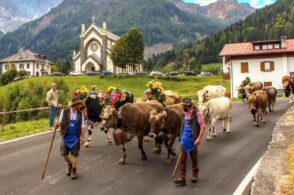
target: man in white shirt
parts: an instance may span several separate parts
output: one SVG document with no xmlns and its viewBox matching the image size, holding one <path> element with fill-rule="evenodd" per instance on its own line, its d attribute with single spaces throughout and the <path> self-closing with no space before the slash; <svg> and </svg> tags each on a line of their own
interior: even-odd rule
<svg viewBox="0 0 294 195">
<path fill-rule="evenodd" d="M 70 105 L 71 108 L 69 108 L 62 110 L 57 124 L 55 128 L 58 128 L 60 125 L 60 133 L 62 137 L 61 147 L 60 148 L 61 154 L 65 160 L 68 164 L 68 168 L 67 175 L 73 179 L 77 179 L 77 159 L 79 155 L 80 145 L 84 143 L 84 137 L 85 123 L 84 114 L 80 110 L 82 103 L 79 98 L 72 98 Z M 71 156 L 68 154 L 71 153 Z"/>
</svg>

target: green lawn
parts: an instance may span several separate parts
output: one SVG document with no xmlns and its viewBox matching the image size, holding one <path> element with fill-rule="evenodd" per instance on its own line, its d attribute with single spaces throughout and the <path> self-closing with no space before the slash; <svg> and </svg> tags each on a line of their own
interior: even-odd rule
<svg viewBox="0 0 294 195">
<path fill-rule="evenodd" d="M 205 72 L 210 72 L 216 75 L 217 75 L 219 71 L 222 66 L 222 64 L 220 63 L 212 63 L 210 64 L 206 64 L 202 65 L 202 70 L 200 71 Z"/>
<path fill-rule="evenodd" d="M 180 93 L 183 97 L 187 97 L 196 98 L 196 91 L 202 88 L 207 85 L 214 85 L 217 81 L 221 81 L 229 92 L 229 82 L 225 81 L 223 82 L 221 77 L 183 77 L 184 80 L 180 81 L 170 81 L 161 79 L 157 79 L 146 77 L 122 78 L 116 78 L 108 77 L 103 79 L 96 77 L 67 77 L 35 77 L 14 82 L 6 86 L 0 87 L 0 95 L 3 95 L 5 98 L 5 92 L 9 89 L 16 85 L 20 85 L 23 90 L 29 89 L 31 82 L 35 82 L 42 83 L 47 90 L 49 88 L 51 83 L 57 80 L 63 79 L 68 85 L 71 92 L 80 86 L 84 85 L 89 88 L 93 85 L 95 85 L 100 89 L 104 91 L 110 86 L 114 86 L 121 89 L 125 89 L 133 93 L 136 99 L 137 98 L 143 97 L 143 92 L 147 89 L 146 85 L 150 80 L 154 80 L 162 82 L 164 89 L 169 90 L 176 91 Z M 40 119 L 42 120 L 34 121 L 20 122 L 13 124 L 9 124 L 5 125 L 5 131 L 1 132 L 0 130 L 0 141 L 11 139 L 40 132 L 48 129 L 48 123 L 47 119 Z M 61 102 L 65 105 L 67 105 L 67 102 Z M 70 100 L 70 97 L 65 98 Z"/>
<path fill-rule="evenodd" d="M 222 81 L 222 77 L 182 77 L 186 80 L 182 81 L 169 81 L 160 79 L 156 79 L 147 77 L 123 78 L 110 78 L 112 77 L 102 79 L 97 77 L 83 77 L 85 76 L 77 77 L 72 77 L 69 76 L 65 77 L 34 77 L 14 82 L 6 86 L 0 87 L 0 94 L 4 95 L 6 90 L 10 87 L 12 87 L 17 84 L 20 84 L 24 90 L 30 87 L 29 85 L 30 81 L 44 83 L 44 87 L 48 87 L 53 82 L 60 79 L 64 80 L 69 86 L 72 91 L 82 85 L 86 85 L 89 89 L 92 85 L 97 85 L 98 89 L 102 89 L 104 91 L 110 86 L 114 86 L 118 88 L 125 89 L 133 93 L 136 98 L 143 96 L 143 92 L 147 89 L 146 84 L 151 80 L 156 80 L 162 82 L 164 89 L 169 90 L 176 91 L 183 95 L 187 95 L 188 94 L 192 95 L 196 94 L 196 91 L 202 88 L 207 85 L 214 85 L 218 81 Z M 229 82 L 224 81 L 224 85 L 229 92 Z"/>
<path fill-rule="evenodd" d="M 47 131 L 48 129 L 48 119 L 40 119 L 42 120 L 34 121 L 30 121 L 14 123 L 5 125 L 4 127 L 4 131 L 1 131 L 0 129 L 0 141 L 3 141 L 16 138 L 21 137 L 28 135 L 39 133 L 43 131 Z"/>
</svg>

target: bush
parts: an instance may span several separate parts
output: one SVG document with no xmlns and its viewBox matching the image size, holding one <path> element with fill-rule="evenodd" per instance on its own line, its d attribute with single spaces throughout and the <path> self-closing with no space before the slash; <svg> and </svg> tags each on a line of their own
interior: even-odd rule
<svg viewBox="0 0 294 195">
<path fill-rule="evenodd" d="M 11 69 L 7 71 L 0 76 L 0 83 L 1 85 L 5 85 L 13 81 L 17 78 L 18 74 L 17 70 L 15 69 Z"/>
<path fill-rule="evenodd" d="M 26 77 L 27 75 L 27 71 L 23 70 L 20 70 L 18 73 L 18 77 L 21 78 L 21 79 Z"/>
</svg>

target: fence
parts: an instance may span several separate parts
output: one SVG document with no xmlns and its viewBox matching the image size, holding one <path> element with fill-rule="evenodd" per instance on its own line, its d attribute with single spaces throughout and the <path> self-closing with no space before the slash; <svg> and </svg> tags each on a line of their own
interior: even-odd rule
<svg viewBox="0 0 294 195">
<path fill-rule="evenodd" d="M 0 130 L 3 131 L 4 131 L 5 120 L 5 116 L 12 115 L 10 114 L 25 113 L 44 110 L 49 110 L 49 107 L 40 107 L 38 108 L 33 108 L 21 110 L 9 111 L 4 110 L 1 112 L 0 113 L 0 117 L 2 118 L 1 122 L 1 126 Z"/>
</svg>

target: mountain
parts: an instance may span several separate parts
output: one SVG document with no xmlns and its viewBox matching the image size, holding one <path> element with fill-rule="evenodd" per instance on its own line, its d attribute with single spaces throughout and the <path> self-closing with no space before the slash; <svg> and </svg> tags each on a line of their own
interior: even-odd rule
<svg viewBox="0 0 294 195">
<path fill-rule="evenodd" d="M 288 38 L 294 38 L 294 0 L 278 0 L 276 3 L 258 10 L 244 20 L 231 25 L 220 31 L 207 37 L 204 39 L 199 41 L 194 44 L 190 44 L 167 52 L 167 53 L 159 55 L 151 59 L 149 59 L 147 63 L 148 69 L 152 69 L 155 67 L 163 67 L 170 63 L 172 63 L 174 67 L 178 68 L 182 67 L 184 61 L 183 56 L 185 56 L 185 60 L 192 69 L 199 69 L 199 65 L 215 62 L 221 62 L 222 59 L 219 57 L 219 53 L 225 44 L 230 43 L 246 42 L 250 41 L 280 39 L 281 36 L 288 36 Z"/>
<path fill-rule="evenodd" d="M 53 9 L 46 15 L 36 20 L 25 24 L 15 31 L 7 34 L 0 39 L 0 58 L 6 56 L 13 54 L 23 47 L 39 53 L 45 54 L 53 60 L 60 58 L 70 58 L 72 50 L 79 50 L 79 36 L 81 23 L 85 22 L 88 27 L 90 25 L 92 16 L 98 17 L 97 24 L 100 26 L 103 20 L 107 21 L 110 31 L 118 35 L 121 35 L 128 31 L 130 27 L 137 27 L 143 34 L 146 47 L 147 45 L 146 53 L 149 54 L 161 52 L 172 49 L 174 45 L 183 44 L 202 39 L 208 35 L 214 33 L 219 29 L 224 27 L 225 23 L 214 17 L 207 17 L 203 11 L 189 11 L 186 7 L 191 5 L 191 9 L 200 6 L 185 3 L 180 0 L 84 0 L 64 0 L 60 5 Z"/>
<path fill-rule="evenodd" d="M 63 1 L 64 0 L 41 0 L 43 1 L 37 0 L 0 0 L 0 30 L 4 31 L 5 32 L 12 31 L 19 27 L 21 25 L 36 18 L 38 18 L 43 15 L 50 11 L 51 8 L 55 7 Z"/>
<path fill-rule="evenodd" d="M 0 39 L 3 35 L 4 37 L 4 33 L 1 31 L 0 32 Z"/>
<path fill-rule="evenodd" d="M 219 20 L 226 25 L 228 25 L 245 18 L 249 15 L 252 14 L 255 10 L 255 8 L 251 7 L 249 4 L 245 3 L 240 3 L 239 4 L 237 0 L 219 0 L 206 6 L 201 6 L 197 4 L 193 3 L 185 3 L 184 4 L 182 0 L 173 0 L 173 1 L 177 7 L 188 12 L 193 13 L 200 13 L 205 16 L 215 18 Z"/>
</svg>

